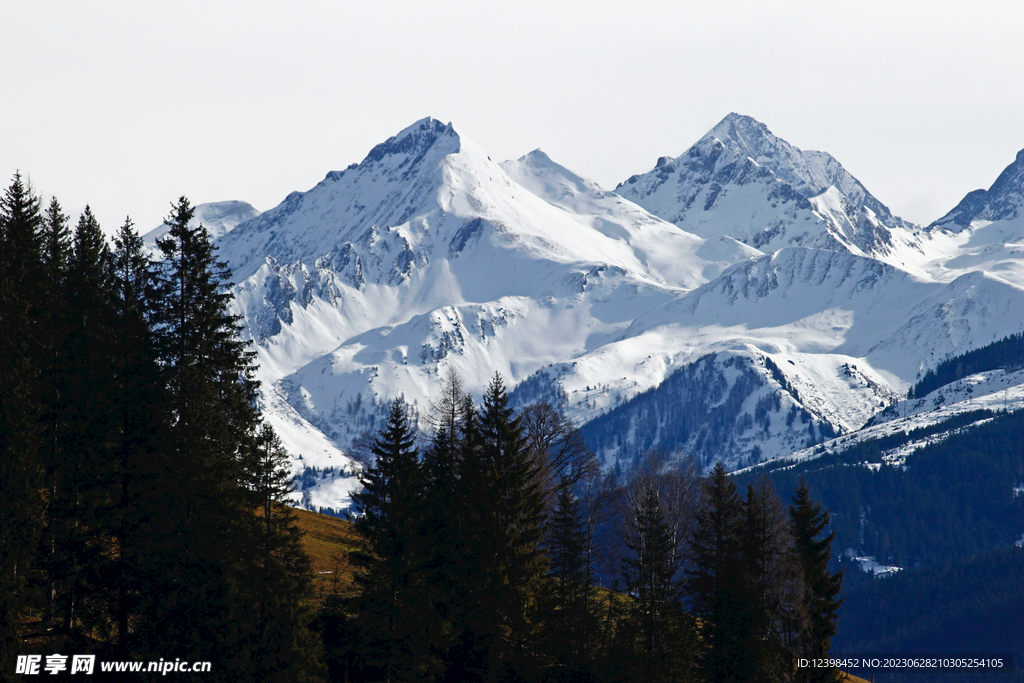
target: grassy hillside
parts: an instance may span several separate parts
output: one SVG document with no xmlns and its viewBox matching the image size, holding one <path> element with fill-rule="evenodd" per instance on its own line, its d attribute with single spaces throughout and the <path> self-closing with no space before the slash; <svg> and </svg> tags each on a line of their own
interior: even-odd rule
<svg viewBox="0 0 1024 683">
<path fill-rule="evenodd" d="M 349 555 L 355 548 L 355 538 L 352 522 L 303 510 L 295 510 L 299 528 L 304 532 L 303 547 L 312 560 L 316 591 L 318 599 L 322 599 L 336 590 L 340 593 L 344 593 L 351 589 L 353 577 L 352 568 L 349 561 Z"/>
</svg>

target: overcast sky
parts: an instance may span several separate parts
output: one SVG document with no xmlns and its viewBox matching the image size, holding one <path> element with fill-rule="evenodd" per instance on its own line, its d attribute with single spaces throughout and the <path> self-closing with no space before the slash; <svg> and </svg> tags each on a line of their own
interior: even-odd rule
<svg viewBox="0 0 1024 683">
<path fill-rule="evenodd" d="M 88 201 L 109 233 L 129 214 L 143 233 L 161 222 L 173 200 L 183 193 L 195 203 L 241 198 L 266 211 L 294 190 L 308 190 L 331 171 L 361 160 L 372 147 L 425 115 L 448 121 L 497 160 L 516 158 L 539 146 L 558 162 L 610 189 L 631 175 L 651 170 L 660 155 L 678 156 L 731 110 L 752 116 L 799 148 L 828 150 L 898 215 L 925 224 L 945 213 L 968 191 L 989 185 L 1024 145 L 1024 2 L 1013 1 L 789 0 L 734 2 L 517 0 L 500 4 L 465 0 L 346 2 L 191 2 L 0 0 L 0 71 L 4 85 L 0 114 L 0 170 L 4 187 L 19 168 L 46 198 L 54 194 L 75 217 Z"/>
</svg>

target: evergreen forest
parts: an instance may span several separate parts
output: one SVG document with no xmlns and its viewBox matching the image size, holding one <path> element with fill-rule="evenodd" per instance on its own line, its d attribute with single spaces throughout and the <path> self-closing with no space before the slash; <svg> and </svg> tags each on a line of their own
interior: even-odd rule
<svg viewBox="0 0 1024 683">
<path fill-rule="evenodd" d="M 908 399 L 921 398 L 941 387 L 973 374 L 999 369 L 1010 371 L 1018 369 L 1024 364 L 1024 333 L 1019 333 L 943 361 L 934 368 L 927 371 L 924 375 L 908 392 Z"/>
<path fill-rule="evenodd" d="M 172 205 L 167 236 L 158 242 L 160 260 L 150 259 L 130 219 L 124 222 L 111 246 L 88 206 L 74 224 L 55 198 L 45 207 L 19 174 L 0 198 L 0 492 L 0 680 L 23 680 L 16 672 L 17 655 L 95 655 L 99 661 L 210 661 L 204 681 L 319 681 L 325 676 L 320 640 L 311 627 L 314 614 L 309 563 L 285 501 L 291 489 L 289 459 L 273 431 L 259 416 L 253 354 L 239 338 L 239 322 L 229 312 L 228 271 L 217 259 L 205 229 L 188 226 L 195 210 L 184 196 Z M 42 673 L 52 680 L 80 679 L 66 670 Z"/>
<path fill-rule="evenodd" d="M 832 650 L 838 653 L 1014 653 L 1018 666 L 1015 673 L 950 671 L 908 672 L 878 672 L 877 681 L 961 681 L 1024 680 L 1019 664 L 1024 661 L 1024 551 L 1020 548 L 1024 523 L 1024 447 L 1020 436 L 1024 429 L 1024 412 L 975 411 L 957 416 L 946 422 L 869 441 L 800 464 L 780 466 L 771 462 L 735 477 L 739 485 L 768 474 L 777 488 L 804 482 L 832 514 L 829 526 L 837 555 L 850 551 L 902 569 L 882 579 L 863 573 L 844 556 L 836 567 L 847 567 L 844 584 L 846 594 Z M 912 452 L 901 465 L 885 464 L 884 455 L 913 441 L 941 433 L 946 437 Z"/>
</svg>

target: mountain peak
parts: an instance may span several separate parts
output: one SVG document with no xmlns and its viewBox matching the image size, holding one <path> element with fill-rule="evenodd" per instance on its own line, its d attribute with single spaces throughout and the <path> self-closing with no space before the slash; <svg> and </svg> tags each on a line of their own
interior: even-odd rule
<svg viewBox="0 0 1024 683">
<path fill-rule="evenodd" d="M 554 197 L 563 197 L 569 194 L 585 194 L 589 192 L 602 192 L 596 183 L 573 172 L 552 159 L 542 150 L 538 148 L 514 161 L 505 161 L 498 165 L 515 181 L 546 201 L 557 203 Z"/>
<path fill-rule="evenodd" d="M 802 150 L 773 134 L 766 125 L 751 117 L 733 112 L 728 115 L 699 140 L 694 147 L 702 148 L 713 147 L 716 141 L 741 159 L 747 157 L 759 164 L 765 166 L 808 198 L 826 189 L 830 182 L 818 177 L 809 166 Z"/>
<path fill-rule="evenodd" d="M 703 139 L 716 138 L 724 142 L 733 142 L 739 147 L 744 150 L 755 148 L 766 141 L 776 143 L 780 140 L 761 122 L 749 116 L 733 112 L 725 117 L 705 135 Z"/>
<path fill-rule="evenodd" d="M 752 117 L 731 112 L 678 158 L 660 158 L 652 171 L 631 178 L 616 187 L 616 192 L 658 216 L 702 237 L 724 234 L 759 249 L 773 249 L 785 246 L 815 246 L 828 249 L 843 249 L 883 256 L 890 252 L 893 227 L 912 231 L 916 228 L 893 214 L 833 157 L 825 152 L 805 151 L 774 135 L 765 125 Z M 837 191 L 826 196 L 830 187 Z"/>
<path fill-rule="evenodd" d="M 970 192 L 947 214 L 930 225 L 929 228 L 942 228 L 955 231 L 968 227 L 974 221 L 980 220 L 993 221 L 1011 220 L 1018 217 L 1024 207 L 1024 148 L 1016 154 L 1014 162 L 1007 166 L 988 190 L 981 189 Z"/>
<path fill-rule="evenodd" d="M 555 163 L 547 153 L 540 148 L 536 148 L 519 159 L 523 161 L 536 165 L 550 165 Z"/>
<path fill-rule="evenodd" d="M 399 154 L 412 154 L 417 152 L 421 153 L 433 146 L 439 139 L 450 138 L 458 142 L 459 136 L 451 123 L 445 124 L 431 117 L 426 117 L 414 123 L 386 141 L 375 146 L 369 153 L 362 163 L 366 164 L 379 161 L 388 156 Z"/>
</svg>

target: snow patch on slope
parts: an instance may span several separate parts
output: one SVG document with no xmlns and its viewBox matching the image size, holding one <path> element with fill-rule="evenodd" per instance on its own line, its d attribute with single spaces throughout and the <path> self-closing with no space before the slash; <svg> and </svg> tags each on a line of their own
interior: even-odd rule
<svg viewBox="0 0 1024 683">
<path fill-rule="evenodd" d="M 920 399 L 904 400 L 891 405 L 861 430 L 827 441 L 813 447 L 799 450 L 778 459 L 777 463 L 796 464 L 813 460 L 825 454 L 840 453 L 863 442 L 897 434 L 908 434 L 914 430 L 941 424 L 959 415 L 985 409 L 994 413 L 1011 412 L 1024 409 L 1024 370 L 1008 372 L 1002 369 L 969 376 L 940 388 Z M 926 446 L 947 439 L 952 432 L 943 432 L 906 443 L 883 455 L 883 461 L 891 466 L 902 465 L 910 454 Z M 985 418 L 973 424 L 981 424 L 991 418 Z"/>
</svg>

